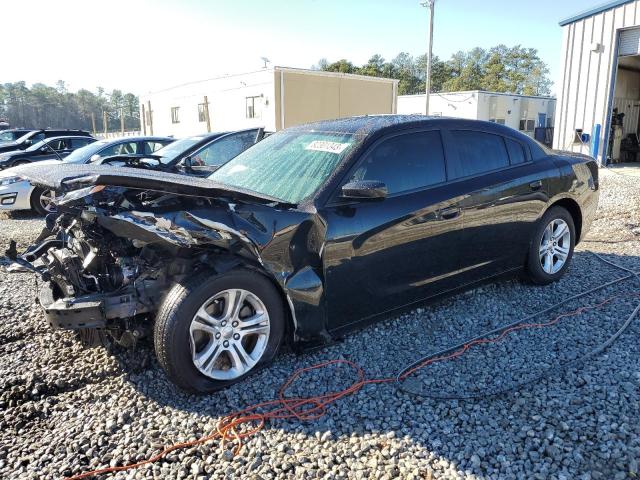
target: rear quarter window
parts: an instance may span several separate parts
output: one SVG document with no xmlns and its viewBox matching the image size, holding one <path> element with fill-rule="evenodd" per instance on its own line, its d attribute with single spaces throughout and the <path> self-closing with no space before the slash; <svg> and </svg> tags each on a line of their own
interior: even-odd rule
<svg viewBox="0 0 640 480">
<path fill-rule="evenodd" d="M 505 141 L 509 155 L 512 166 L 513 165 L 521 164 L 527 162 L 527 157 L 523 146 L 519 142 L 505 137 Z"/>
<path fill-rule="evenodd" d="M 490 133 L 468 130 L 452 130 L 450 133 L 458 154 L 447 156 L 449 180 L 481 174 L 509 166 L 509 157 L 503 137 Z"/>
</svg>

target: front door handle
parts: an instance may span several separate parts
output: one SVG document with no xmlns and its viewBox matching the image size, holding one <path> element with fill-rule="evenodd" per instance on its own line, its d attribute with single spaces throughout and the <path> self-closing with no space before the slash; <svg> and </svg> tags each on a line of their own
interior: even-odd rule
<svg viewBox="0 0 640 480">
<path fill-rule="evenodd" d="M 542 187 L 542 182 L 541 180 L 537 180 L 535 181 L 530 183 L 529 185 L 532 190 L 537 191 L 535 190 L 540 190 Z"/>
<path fill-rule="evenodd" d="M 456 218 L 460 215 L 461 211 L 462 210 L 458 207 L 454 207 L 452 208 L 448 208 L 440 211 L 439 214 L 440 218 L 447 220 Z"/>
</svg>

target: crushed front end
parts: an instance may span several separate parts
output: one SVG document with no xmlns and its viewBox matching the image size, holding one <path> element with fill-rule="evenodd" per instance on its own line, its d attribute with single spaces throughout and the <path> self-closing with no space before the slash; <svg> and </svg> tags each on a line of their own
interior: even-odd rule
<svg viewBox="0 0 640 480">
<path fill-rule="evenodd" d="M 121 345 L 129 346 L 149 331 L 148 315 L 156 310 L 165 291 L 176 281 L 193 269 L 194 258 L 190 255 L 180 255 L 179 247 L 115 235 L 101 224 L 101 220 L 117 213 L 107 205 L 96 208 L 88 208 L 84 205 L 62 205 L 57 219 L 49 219 L 50 224 L 41 237 L 46 237 L 42 243 L 37 244 L 22 255 L 23 262 L 27 262 L 42 276 L 44 283 L 39 295 L 39 300 L 44 310 L 47 321 L 54 328 L 80 331 L 84 339 L 98 338 L 88 330 L 97 330 L 108 335 Z M 103 191 L 106 196 L 113 192 Z"/>
</svg>

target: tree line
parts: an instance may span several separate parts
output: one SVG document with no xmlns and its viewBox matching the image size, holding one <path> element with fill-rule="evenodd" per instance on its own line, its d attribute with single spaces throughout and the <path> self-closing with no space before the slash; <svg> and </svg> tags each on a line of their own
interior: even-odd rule
<svg viewBox="0 0 640 480">
<path fill-rule="evenodd" d="M 488 49 L 477 48 L 467 51 L 460 51 L 452 55 L 450 59 L 444 61 L 435 56 L 432 60 L 432 92 L 444 92 L 474 90 L 479 90 L 528 95 L 549 95 L 552 82 L 549 78 L 549 69 L 545 62 L 541 60 L 536 49 L 523 47 L 519 45 L 512 47 L 500 45 Z M 365 65 L 358 66 L 345 58 L 331 63 L 324 57 L 313 68 L 326 71 L 348 73 L 387 78 L 399 79 L 399 95 L 424 93 L 427 61 L 426 54 L 415 57 L 403 51 L 390 61 L 385 60 L 381 54 L 374 54 Z"/>
<path fill-rule="evenodd" d="M 36 128 L 60 128 L 81 129 L 93 131 L 92 114 L 95 119 L 96 131 L 104 131 L 103 112 L 106 113 L 108 131 L 121 130 L 121 117 L 124 118 L 125 130 L 138 130 L 140 126 L 138 97 L 132 93 L 124 93 L 116 88 L 109 93 L 99 86 L 95 93 L 86 89 L 81 89 L 76 92 L 70 92 L 64 81 L 58 81 L 54 88 L 41 83 L 35 83 L 29 88 L 23 80 L 19 82 L 0 84 L 0 119 L 6 119 L 13 127 Z"/>
</svg>

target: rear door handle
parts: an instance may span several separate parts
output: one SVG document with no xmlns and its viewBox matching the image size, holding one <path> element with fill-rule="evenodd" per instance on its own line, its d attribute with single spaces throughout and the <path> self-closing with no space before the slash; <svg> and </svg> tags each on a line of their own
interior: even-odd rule
<svg viewBox="0 0 640 480">
<path fill-rule="evenodd" d="M 460 215 L 461 211 L 462 210 L 458 207 L 454 207 L 452 208 L 448 208 L 440 211 L 439 214 L 440 218 L 447 220 L 456 218 Z"/>
<path fill-rule="evenodd" d="M 535 181 L 530 183 L 529 185 L 532 190 L 538 190 L 542 188 L 542 182 L 541 180 L 537 180 Z"/>
</svg>

